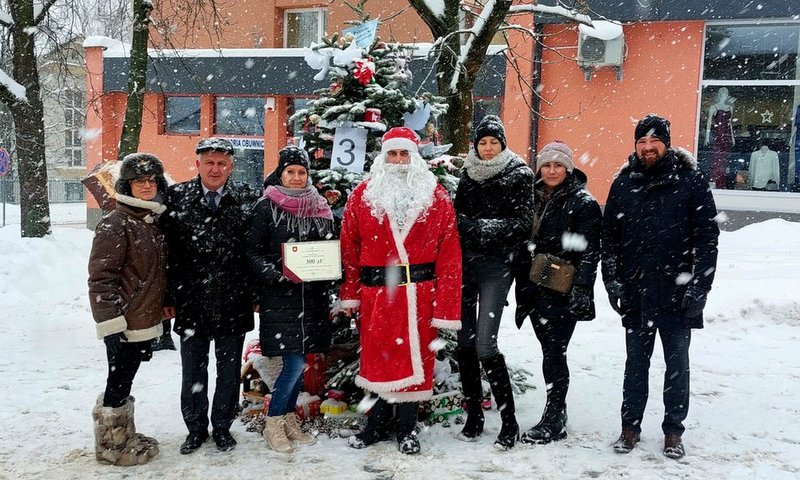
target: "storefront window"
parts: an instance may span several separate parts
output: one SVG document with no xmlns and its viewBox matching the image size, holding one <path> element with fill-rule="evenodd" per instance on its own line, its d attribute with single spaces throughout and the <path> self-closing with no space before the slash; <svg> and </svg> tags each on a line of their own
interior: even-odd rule
<svg viewBox="0 0 800 480">
<path fill-rule="evenodd" d="M 219 134 L 253 136 L 264 136 L 265 99 L 257 97 L 216 97 L 215 102 L 215 118 L 216 122 L 215 133 Z"/>
<path fill-rule="evenodd" d="M 300 110 L 307 108 L 309 103 L 315 99 L 310 98 L 292 98 L 288 103 L 287 119 Z M 287 125 L 287 136 L 297 138 L 302 136 L 304 128 L 304 123 L 302 119 L 296 119 L 296 120 Z"/>
<path fill-rule="evenodd" d="M 182 134 L 185 133 L 196 133 L 200 131 L 200 97 L 192 96 L 167 96 L 165 99 L 165 132 Z"/>
<path fill-rule="evenodd" d="M 774 191 L 798 191 L 797 167 L 800 160 L 800 141 L 796 132 L 800 117 L 800 68 L 798 64 L 798 50 L 800 46 L 800 24 L 759 26 L 729 25 L 709 25 L 706 30 L 706 47 L 698 133 L 698 159 L 701 169 L 706 173 L 713 188 L 724 189 Z"/>
</svg>

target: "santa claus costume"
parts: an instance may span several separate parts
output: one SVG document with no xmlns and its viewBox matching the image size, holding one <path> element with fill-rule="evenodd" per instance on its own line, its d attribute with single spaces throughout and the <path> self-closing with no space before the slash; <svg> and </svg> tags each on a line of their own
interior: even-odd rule
<svg viewBox="0 0 800 480">
<path fill-rule="evenodd" d="M 439 185 L 418 152 L 418 138 L 412 130 L 403 127 L 390 129 L 383 137 L 382 149 L 372 166 L 370 177 L 357 187 L 349 199 L 345 209 L 341 234 L 341 248 L 346 277 L 340 291 L 342 307 L 360 311 L 360 371 L 355 381 L 357 385 L 380 396 L 365 431 L 349 440 L 352 447 L 361 448 L 385 437 L 383 429 L 391 416 L 389 402 L 398 404 L 397 438 L 399 449 L 405 453 L 417 453 L 419 445 L 413 433 L 419 401 L 431 398 L 435 350 L 434 345 L 439 328 L 460 330 L 461 268 L 461 252 L 453 205 L 446 191 Z"/>
</svg>

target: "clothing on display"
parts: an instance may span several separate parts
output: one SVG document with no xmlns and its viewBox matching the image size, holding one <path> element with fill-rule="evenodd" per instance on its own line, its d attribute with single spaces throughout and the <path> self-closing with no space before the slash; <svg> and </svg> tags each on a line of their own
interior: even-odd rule
<svg viewBox="0 0 800 480">
<path fill-rule="evenodd" d="M 711 141 L 711 149 L 712 153 L 709 174 L 709 180 L 715 184 L 717 188 L 725 188 L 727 181 L 727 170 L 728 156 L 734 144 L 731 125 L 732 115 L 732 110 L 723 110 L 717 109 L 712 118 Z"/>
<path fill-rule="evenodd" d="M 770 149 L 765 145 L 751 154 L 749 169 L 750 174 L 749 179 L 753 189 L 772 189 L 776 190 L 780 182 L 780 173 L 778 153 Z"/>
</svg>

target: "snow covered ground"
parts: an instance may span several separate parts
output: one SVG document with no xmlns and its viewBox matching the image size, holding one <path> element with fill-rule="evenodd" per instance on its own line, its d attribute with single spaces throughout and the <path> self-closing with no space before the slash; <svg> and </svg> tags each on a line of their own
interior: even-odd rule
<svg viewBox="0 0 800 480">
<path fill-rule="evenodd" d="M 489 412 L 485 435 L 474 445 L 454 440 L 455 428 L 432 427 L 420 435 L 424 453 L 415 457 L 402 456 L 389 441 L 359 452 L 348 447 L 343 439 L 321 438 L 319 443 L 287 456 L 270 453 L 261 438 L 237 422 L 232 430 L 240 445 L 231 453 L 220 453 L 210 443 L 191 456 L 181 456 L 177 448 L 186 436 L 179 409 L 179 355 L 175 352 L 157 352 L 152 362 L 143 364 L 134 386 L 138 430 L 161 441 L 161 454 L 147 466 L 126 468 L 105 467 L 94 462 L 90 410 L 104 384 L 105 366 L 103 343 L 96 339 L 86 294 L 86 265 L 92 234 L 82 226 L 86 215 L 82 205 L 53 205 L 54 234 L 44 239 L 19 239 L 19 208 L 8 206 L 8 224 L 0 234 L 0 479 L 62 479 L 149 478 L 170 479 L 255 478 L 429 479 L 572 478 L 800 479 L 800 348 L 800 224 L 773 220 L 722 234 L 717 279 L 706 311 L 707 327 L 692 334 L 692 401 L 684 439 L 688 455 L 678 462 L 663 458 L 661 433 L 663 357 L 656 347 L 651 374 L 651 398 L 645 418 L 641 444 L 628 456 L 615 455 L 610 446 L 618 435 L 624 353 L 624 332 L 597 282 L 598 319 L 579 325 L 569 351 L 572 379 L 568 401 L 570 418 L 568 439 L 548 446 L 520 446 L 505 454 L 494 451 L 491 444 L 500 426 L 497 411 Z M 537 389 L 517 398 L 518 417 L 524 429 L 537 422 L 545 399 L 540 370 L 541 353 L 530 326 L 518 332 L 507 309 L 499 343 L 511 363 L 535 372 Z"/>
</svg>

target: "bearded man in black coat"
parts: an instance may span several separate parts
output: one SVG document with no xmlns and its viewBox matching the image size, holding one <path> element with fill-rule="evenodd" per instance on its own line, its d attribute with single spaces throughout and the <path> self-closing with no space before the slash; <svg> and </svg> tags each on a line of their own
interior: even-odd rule
<svg viewBox="0 0 800 480">
<path fill-rule="evenodd" d="M 245 333 L 254 328 L 254 304 L 258 303 L 254 283 L 249 277 L 244 244 L 251 206 L 261 193 L 257 189 L 228 179 L 234 167 L 233 148 L 228 140 L 211 137 L 200 141 L 196 147 L 198 176 L 188 181 L 174 185 L 168 190 L 165 203 L 169 209 L 162 223 L 168 246 L 168 287 L 163 317 L 175 319 L 175 330 L 180 336 L 182 368 L 181 409 L 189 434 L 179 450 L 183 454 L 193 453 L 208 439 L 208 367 L 210 343 L 214 341 L 217 375 L 210 419 L 217 448 L 222 451 L 232 450 L 236 443 L 229 430 L 237 412 L 242 351 Z"/>
<path fill-rule="evenodd" d="M 703 327 L 703 311 L 716 269 L 718 237 L 717 212 L 708 181 L 698 169 L 696 160 L 686 150 L 670 148 L 670 121 L 651 113 L 638 122 L 635 131 L 635 150 L 612 184 L 603 216 L 602 257 L 602 272 L 611 305 L 621 316 L 626 332 L 627 355 L 621 412 L 623 432 L 613 447 L 619 454 L 631 451 L 640 438 L 641 425 L 648 395 L 648 372 L 656 334 L 660 335 L 666 366 L 663 395 L 665 412 L 662 428 L 665 438 L 663 455 L 676 459 L 685 455 L 682 437 L 689 404 L 689 348 L 692 329 Z"/>
</svg>

